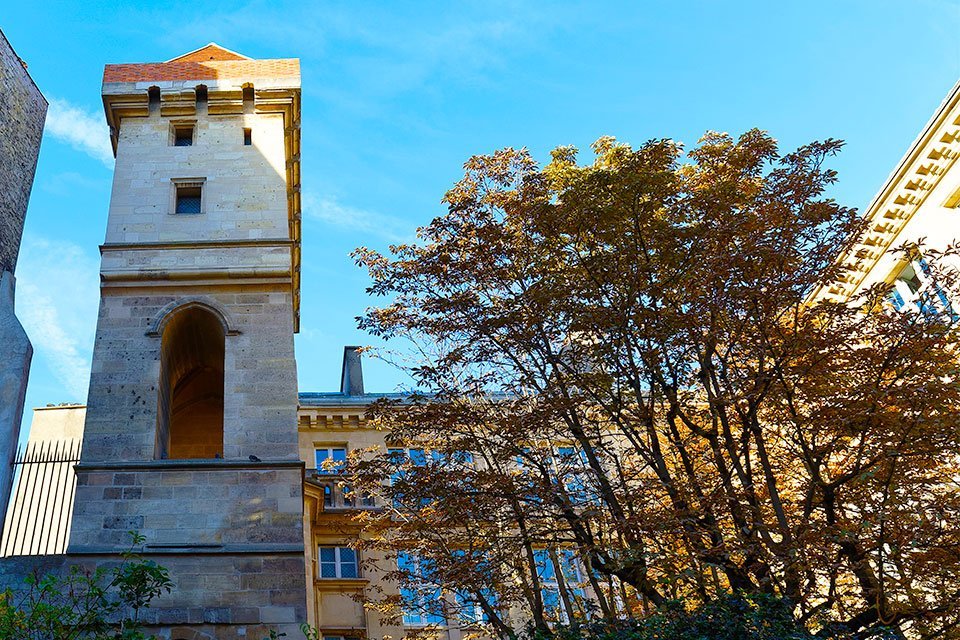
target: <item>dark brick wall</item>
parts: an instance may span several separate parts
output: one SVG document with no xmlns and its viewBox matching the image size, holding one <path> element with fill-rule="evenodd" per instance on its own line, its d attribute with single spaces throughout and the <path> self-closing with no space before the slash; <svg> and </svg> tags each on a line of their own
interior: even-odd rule
<svg viewBox="0 0 960 640">
<path fill-rule="evenodd" d="M 47 108 L 47 102 L 28 74 L 21 61 L 0 30 L 0 133 L 0 158 L 3 162 L 0 166 L 0 271 L 15 271 L 27 206 L 33 181 Z"/>
</svg>

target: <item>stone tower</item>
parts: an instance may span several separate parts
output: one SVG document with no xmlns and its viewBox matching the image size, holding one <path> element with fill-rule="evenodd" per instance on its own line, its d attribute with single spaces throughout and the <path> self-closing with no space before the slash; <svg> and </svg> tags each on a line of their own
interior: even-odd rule
<svg viewBox="0 0 960 640">
<path fill-rule="evenodd" d="M 306 617 L 302 522 L 302 466 L 297 453 L 297 384 L 293 337 L 298 328 L 300 233 L 299 153 L 300 83 L 298 59 L 255 60 L 212 44 L 164 63 L 106 65 L 101 93 L 117 159 L 101 266 L 101 297 L 77 490 L 68 555 L 108 562 L 129 543 L 128 531 L 137 530 L 146 537 L 145 553 L 169 569 L 177 587 L 149 609 L 152 631 L 166 638 L 262 638 L 268 628 L 287 632 Z"/>
<path fill-rule="evenodd" d="M 32 351 L 32 346 L 14 311 L 14 273 L 19 252 L 29 197 L 32 187 L 48 103 L 28 74 L 26 66 L 0 31 L 0 148 L 0 525 L 5 517 L 12 482 L 13 460 L 18 440 Z"/>
</svg>

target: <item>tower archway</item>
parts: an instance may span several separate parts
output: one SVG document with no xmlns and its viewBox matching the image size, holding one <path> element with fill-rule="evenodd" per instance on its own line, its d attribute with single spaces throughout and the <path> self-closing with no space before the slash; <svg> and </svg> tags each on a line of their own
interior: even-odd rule
<svg viewBox="0 0 960 640">
<path fill-rule="evenodd" d="M 161 365 L 158 402 L 157 457 L 174 459 L 211 458 L 223 457 L 224 370 L 225 336 L 223 323 L 215 313 L 196 304 L 178 310 L 164 324 L 161 339 Z"/>
</svg>

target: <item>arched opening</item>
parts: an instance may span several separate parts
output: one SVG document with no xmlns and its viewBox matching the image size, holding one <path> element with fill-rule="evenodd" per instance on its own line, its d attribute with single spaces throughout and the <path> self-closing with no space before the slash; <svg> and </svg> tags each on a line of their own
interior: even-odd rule
<svg viewBox="0 0 960 640">
<path fill-rule="evenodd" d="M 225 334 L 223 324 L 212 312 L 196 305 L 177 312 L 167 323 L 162 332 L 157 441 L 157 457 L 175 459 L 200 458 L 217 458 L 223 456 L 223 419 Z"/>
</svg>

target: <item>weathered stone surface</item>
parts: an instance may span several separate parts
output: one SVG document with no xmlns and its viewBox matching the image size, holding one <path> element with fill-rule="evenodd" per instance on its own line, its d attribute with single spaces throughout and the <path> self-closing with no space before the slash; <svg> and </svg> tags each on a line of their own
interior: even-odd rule
<svg viewBox="0 0 960 640">
<path fill-rule="evenodd" d="M 29 196 L 31 192 L 47 108 L 47 102 L 30 77 L 24 65 L 0 30 L 0 132 L 0 156 L 2 163 L 0 170 L 0 271 L 15 272 Z"/>
<path fill-rule="evenodd" d="M 6 513 L 12 482 L 12 462 L 18 440 L 29 368 L 32 356 L 32 347 L 22 327 L 14 314 L 14 275 L 29 198 L 32 187 L 47 107 L 47 102 L 31 79 L 23 63 L 0 30 L 0 146 L 0 293 L 0 526 Z"/>
<path fill-rule="evenodd" d="M 12 463 L 16 451 L 32 354 L 32 346 L 23 328 L 14 313 L 14 278 L 12 272 L 4 271 L 0 275 L 0 527 L 7 508 L 12 485 L 13 471 Z"/>
<path fill-rule="evenodd" d="M 269 462 L 262 463 L 263 469 L 237 471 L 226 461 L 208 461 L 204 471 L 177 469 L 150 468 L 118 473 L 78 469 L 78 483 L 70 548 L 75 551 L 98 549 L 105 538 L 105 532 L 137 530 L 153 545 L 196 544 L 232 545 L 269 544 L 302 545 L 302 501 L 285 498 L 278 501 L 276 493 L 284 494 L 297 484 L 303 472 L 297 464 L 273 468 Z M 295 571 L 292 559 L 284 562 L 287 571 Z M 111 479 L 114 486 L 103 486 L 97 483 Z M 106 538 L 113 539 L 118 537 L 107 533 Z"/>
<path fill-rule="evenodd" d="M 29 575 L 36 574 L 40 575 L 55 574 L 59 575 L 66 565 L 67 559 L 66 555 L 58 555 L 30 556 L 19 556 L 0 558 L 0 591 L 10 588 L 17 591 L 25 587 L 23 577 Z"/>
<path fill-rule="evenodd" d="M 274 582 L 288 584 L 290 593 L 304 594 L 306 589 L 302 570 L 291 575 L 286 569 L 299 559 L 294 556 L 263 556 L 258 563 L 250 563 L 245 556 L 220 555 L 188 556 L 146 554 L 148 558 L 167 568 L 175 585 L 171 593 L 161 595 L 141 615 L 148 629 L 160 638 L 171 639 L 202 638 L 258 640 L 268 634 L 270 629 L 296 637 L 297 621 L 305 619 L 305 600 L 291 596 L 292 602 L 276 602 L 275 592 L 268 588 L 256 586 L 244 590 L 237 587 L 245 568 L 268 566 L 280 572 L 267 574 Z M 23 576 L 28 575 L 64 575 L 75 564 L 88 569 L 98 566 L 113 566 L 118 562 L 115 556 L 78 556 L 50 555 L 13 557 L 0 559 L 0 591 L 11 587 L 15 592 L 24 588 Z"/>
</svg>

